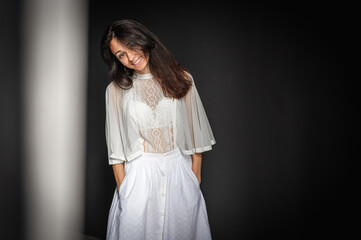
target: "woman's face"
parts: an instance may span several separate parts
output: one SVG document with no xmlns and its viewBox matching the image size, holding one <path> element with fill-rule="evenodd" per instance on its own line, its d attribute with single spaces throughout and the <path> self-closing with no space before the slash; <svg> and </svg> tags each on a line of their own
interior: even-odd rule
<svg viewBox="0 0 361 240">
<path fill-rule="evenodd" d="M 116 38 L 113 38 L 111 42 L 110 43 L 110 49 L 111 51 L 118 60 L 126 67 L 130 69 L 135 69 L 133 70 L 137 73 L 142 74 L 150 73 L 148 62 L 150 57 L 146 57 L 142 50 L 141 49 L 137 50 L 137 49 L 132 50 L 128 48 L 123 44 Z"/>
</svg>

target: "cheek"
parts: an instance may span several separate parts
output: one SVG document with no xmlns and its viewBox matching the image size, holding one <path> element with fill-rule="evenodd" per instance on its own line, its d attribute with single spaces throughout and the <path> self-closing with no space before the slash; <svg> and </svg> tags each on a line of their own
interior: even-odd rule
<svg viewBox="0 0 361 240">
<path fill-rule="evenodd" d="M 126 66 L 128 63 L 127 59 L 124 57 L 122 59 L 118 59 L 120 63 Z"/>
</svg>

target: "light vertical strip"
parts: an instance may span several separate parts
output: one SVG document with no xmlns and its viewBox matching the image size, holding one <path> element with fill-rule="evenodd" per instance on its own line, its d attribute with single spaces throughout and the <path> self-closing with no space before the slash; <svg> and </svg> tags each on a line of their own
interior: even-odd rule
<svg viewBox="0 0 361 240">
<path fill-rule="evenodd" d="M 23 31 L 22 48 L 23 64 L 24 126 L 24 144 L 25 216 L 25 238 L 32 240 L 67 240 L 76 239 L 82 229 L 84 190 L 84 183 L 85 133 L 87 58 L 87 0 L 23 0 Z"/>
</svg>

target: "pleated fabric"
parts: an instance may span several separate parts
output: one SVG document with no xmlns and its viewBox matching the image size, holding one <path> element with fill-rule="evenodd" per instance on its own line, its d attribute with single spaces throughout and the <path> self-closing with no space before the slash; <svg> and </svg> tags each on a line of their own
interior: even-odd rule
<svg viewBox="0 0 361 240">
<path fill-rule="evenodd" d="M 121 184 L 118 192 L 116 188 L 114 194 L 109 214 L 106 240 L 207 240 L 211 239 L 211 233 L 207 214 L 206 205 L 198 180 L 192 170 L 192 160 L 190 155 L 185 155 L 178 148 L 164 153 L 144 153 L 138 158 L 132 161 L 125 162 L 125 177 Z"/>
</svg>

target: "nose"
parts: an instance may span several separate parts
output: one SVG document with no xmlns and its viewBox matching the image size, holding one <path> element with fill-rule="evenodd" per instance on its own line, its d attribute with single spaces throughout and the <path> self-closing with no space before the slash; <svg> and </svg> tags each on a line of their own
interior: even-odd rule
<svg viewBox="0 0 361 240">
<path fill-rule="evenodd" d="M 134 51 L 129 51 L 128 54 L 129 61 L 132 62 L 136 59 L 135 58 L 136 55 Z"/>
</svg>

